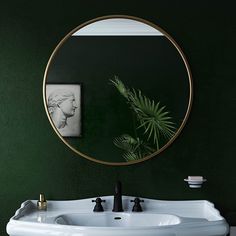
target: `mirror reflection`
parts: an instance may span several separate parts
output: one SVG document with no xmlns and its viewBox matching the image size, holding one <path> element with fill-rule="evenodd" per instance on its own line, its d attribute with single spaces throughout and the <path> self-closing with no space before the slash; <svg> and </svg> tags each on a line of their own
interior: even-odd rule
<svg viewBox="0 0 236 236">
<path fill-rule="evenodd" d="M 93 20 L 78 27 L 65 37 L 55 49 L 49 61 L 44 78 L 44 101 L 47 114 L 52 125 L 57 134 L 67 146 L 80 155 L 87 158 L 104 164 L 123 165 L 140 162 L 158 154 L 170 145 L 182 129 L 188 116 L 192 99 L 192 85 L 190 71 L 183 53 L 171 37 L 158 27 L 141 19 L 127 16 L 111 16 Z"/>
</svg>

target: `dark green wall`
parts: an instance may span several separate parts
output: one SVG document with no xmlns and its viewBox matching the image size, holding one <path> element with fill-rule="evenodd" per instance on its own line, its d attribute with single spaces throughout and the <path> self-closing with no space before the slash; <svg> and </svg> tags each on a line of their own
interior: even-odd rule
<svg viewBox="0 0 236 236">
<path fill-rule="evenodd" d="M 0 14 L 0 93 L 1 100 L 0 111 L 1 136 L 0 146 L 0 235 L 5 235 L 5 225 L 23 200 L 37 198 L 40 192 L 44 192 L 48 199 L 74 199 L 112 194 L 114 182 L 118 179 L 122 181 L 125 194 L 162 199 L 207 199 L 215 203 L 222 213 L 232 223 L 236 223 L 232 216 L 236 210 L 236 163 L 235 159 L 236 147 L 234 139 L 236 129 L 234 123 L 236 116 L 236 106 L 235 39 L 235 18 L 233 8 L 228 1 L 219 5 L 216 1 L 191 2 L 186 0 L 180 1 L 161 0 L 151 1 L 116 0 L 108 1 L 37 1 L 15 1 L 1 3 Z M 64 145 L 54 133 L 45 114 L 42 99 L 42 81 L 44 72 L 48 59 L 54 48 L 62 38 L 72 29 L 83 22 L 96 17 L 110 14 L 125 14 L 137 16 L 156 23 L 172 35 L 182 48 L 188 59 L 192 70 L 194 81 L 194 102 L 190 118 L 180 137 L 162 154 L 146 162 L 135 165 L 123 167 L 111 167 L 93 163 L 77 156 Z M 202 189 L 196 190 L 189 189 L 182 180 L 189 175 L 203 175 L 209 180 Z"/>
</svg>

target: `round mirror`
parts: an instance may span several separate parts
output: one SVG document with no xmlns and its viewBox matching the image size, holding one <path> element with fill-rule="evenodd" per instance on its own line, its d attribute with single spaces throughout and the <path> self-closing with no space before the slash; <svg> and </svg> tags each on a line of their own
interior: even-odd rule
<svg viewBox="0 0 236 236">
<path fill-rule="evenodd" d="M 159 27 L 145 20 L 136 17 L 115 15 L 98 18 L 85 23 L 70 32 L 56 47 L 49 60 L 45 73 L 43 86 L 44 104 L 50 122 L 55 132 L 64 143 L 76 153 L 90 160 L 109 165 L 127 165 L 146 160 L 160 153 L 172 143 L 181 131 L 188 117 L 192 101 L 192 81 L 189 66 L 180 48 L 172 38 Z"/>
</svg>

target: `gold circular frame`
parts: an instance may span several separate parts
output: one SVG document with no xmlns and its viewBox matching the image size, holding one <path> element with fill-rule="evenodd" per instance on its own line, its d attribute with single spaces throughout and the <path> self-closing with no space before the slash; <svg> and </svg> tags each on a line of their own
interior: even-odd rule
<svg viewBox="0 0 236 236">
<path fill-rule="evenodd" d="M 54 130 L 58 136 L 63 142 L 65 144 L 73 151 L 79 155 L 91 161 L 102 164 L 113 166 L 124 166 L 139 163 L 147 160 L 157 155 L 162 152 L 173 143 L 174 140 L 178 137 L 186 123 L 189 116 L 192 104 L 193 96 L 193 87 L 192 76 L 189 65 L 183 52 L 179 46 L 171 36 L 158 26 L 148 21 L 141 18 L 132 16 L 124 15 L 107 15 L 90 20 L 80 25 L 68 33 L 59 43 L 54 50 L 48 61 L 44 75 L 43 84 L 43 101 L 47 116 Z M 60 48 L 71 35 L 77 31 L 85 26 L 98 21 L 106 19 L 110 19 L 113 18 L 119 18 L 135 20 L 146 24 L 156 29 L 162 33 L 173 45 L 179 53 L 185 65 L 187 71 L 189 84 L 189 97 L 187 110 L 184 117 L 183 121 L 174 136 L 161 148 L 157 151 L 139 160 L 132 161 L 126 162 L 110 162 L 98 160 L 83 153 L 79 151 L 70 145 L 60 134 L 54 124 L 50 116 L 47 108 L 46 93 L 46 83 L 48 71 L 51 63 L 53 59 L 57 52 Z"/>
</svg>

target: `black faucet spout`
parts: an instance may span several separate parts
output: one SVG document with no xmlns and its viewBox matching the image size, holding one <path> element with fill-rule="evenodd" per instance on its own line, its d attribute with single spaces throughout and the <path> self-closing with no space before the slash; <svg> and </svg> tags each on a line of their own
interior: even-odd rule
<svg viewBox="0 0 236 236">
<path fill-rule="evenodd" d="M 115 186 L 114 198 L 113 209 L 112 211 L 115 212 L 123 212 L 122 199 L 122 188 L 121 183 L 122 182 L 118 181 Z"/>
</svg>

